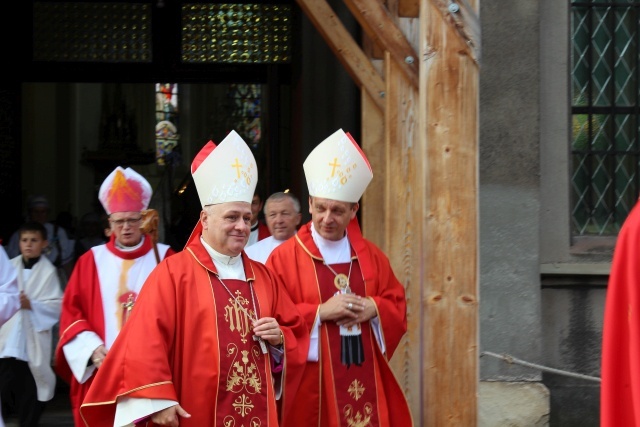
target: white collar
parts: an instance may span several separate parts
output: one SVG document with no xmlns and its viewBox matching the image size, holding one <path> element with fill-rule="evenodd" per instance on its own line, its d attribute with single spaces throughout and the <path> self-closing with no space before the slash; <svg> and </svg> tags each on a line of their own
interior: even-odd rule
<svg viewBox="0 0 640 427">
<path fill-rule="evenodd" d="M 119 243 L 117 239 L 114 241 L 115 247 L 119 250 L 123 252 L 131 252 L 136 250 L 140 248 L 143 244 L 145 240 L 145 236 L 143 233 L 141 241 L 136 245 L 134 246 L 125 246 L 120 243 Z"/>
<path fill-rule="evenodd" d="M 315 229 L 313 223 L 311 225 L 311 232 L 313 240 L 320 252 L 326 264 L 345 263 L 351 261 L 351 250 L 348 235 L 346 235 L 338 241 L 334 241 L 323 238 Z"/>
<path fill-rule="evenodd" d="M 200 236 L 200 239 L 204 247 L 210 256 L 218 272 L 220 278 L 225 279 L 233 279 L 246 280 L 241 254 L 234 257 L 222 254 L 214 249 Z"/>
</svg>

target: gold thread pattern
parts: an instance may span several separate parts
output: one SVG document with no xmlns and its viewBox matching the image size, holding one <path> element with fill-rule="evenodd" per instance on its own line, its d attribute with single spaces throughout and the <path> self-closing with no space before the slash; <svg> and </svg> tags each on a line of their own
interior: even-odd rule
<svg viewBox="0 0 640 427">
<path fill-rule="evenodd" d="M 243 296 L 240 291 L 235 291 L 236 297 L 229 298 L 229 305 L 225 306 L 224 319 L 228 322 L 230 330 L 233 332 L 238 332 L 240 335 L 242 343 L 247 343 L 247 337 L 251 334 L 252 328 L 251 320 L 248 315 L 255 317 L 254 311 L 249 309 L 247 316 L 247 311 L 242 306 L 248 306 L 250 301 Z"/>
<path fill-rule="evenodd" d="M 348 427 L 366 427 L 371 425 L 371 415 L 373 412 L 373 405 L 370 403 L 366 403 L 363 408 L 363 412 L 357 411 L 350 405 L 346 405 L 344 409 L 344 416 Z"/>
<path fill-rule="evenodd" d="M 365 390 L 362 383 L 356 379 L 350 385 L 348 389 L 348 391 L 351 396 L 354 400 L 358 401 L 363 394 Z"/>
</svg>

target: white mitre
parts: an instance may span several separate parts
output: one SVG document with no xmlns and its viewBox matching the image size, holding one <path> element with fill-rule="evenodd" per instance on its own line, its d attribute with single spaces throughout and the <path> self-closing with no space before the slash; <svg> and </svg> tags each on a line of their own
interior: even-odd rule
<svg viewBox="0 0 640 427">
<path fill-rule="evenodd" d="M 349 134 L 340 129 L 314 148 L 305 161 L 303 165 L 310 196 L 339 201 L 357 203 L 360 199 L 373 177 L 372 170 L 368 160 L 362 150 Z"/>
<path fill-rule="evenodd" d="M 191 171 L 200 201 L 202 206 L 239 201 L 251 203 L 258 180 L 258 173 L 255 159 L 250 149 L 243 139 L 235 131 L 231 131 L 223 141 L 217 146 L 210 140 L 195 157 L 191 166 Z"/>
</svg>

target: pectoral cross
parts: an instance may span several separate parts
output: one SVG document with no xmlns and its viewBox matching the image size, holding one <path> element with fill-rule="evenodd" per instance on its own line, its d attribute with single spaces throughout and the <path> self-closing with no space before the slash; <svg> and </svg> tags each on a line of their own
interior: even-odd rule
<svg viewBox="0 0 640 427">
<path fill-rule="evenodd" d="M 267 347 L 263 339 L 255 335 L 253 335 L 253 340 L 258 342 L 260 346 L 261 350 L 263 354 L 267 354 L 268 350 L 267 351 Z"/>
<path fill-rule="evenodd" d="M 135 294 L 133 293 L 129 293 L 127 297 L 126 301 L 122 302 L 121 304 L 123 309 L 122 318 L 122 325 L 124 325 L 128 319 L 135 303 Z"/>
</svg>

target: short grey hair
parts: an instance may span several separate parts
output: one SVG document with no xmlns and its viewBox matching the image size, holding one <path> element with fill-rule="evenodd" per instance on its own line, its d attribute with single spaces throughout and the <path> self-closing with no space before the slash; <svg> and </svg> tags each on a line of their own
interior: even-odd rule
<svg viewBox="0 0 640 427">
<path fill-rule="evenodd" d="M 266 208 L 269 201 L 275 201 L 282 200 L 288 198 L 292 201 L 294 209 L 296 213 L 300 213 L 300 202 L 292 193 L 288 191 L 282 192 L 278 192 L 274 193 L 267 198 L 264 205 L 263 211 L 266 215 Z"/>
</svg>

